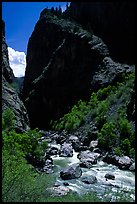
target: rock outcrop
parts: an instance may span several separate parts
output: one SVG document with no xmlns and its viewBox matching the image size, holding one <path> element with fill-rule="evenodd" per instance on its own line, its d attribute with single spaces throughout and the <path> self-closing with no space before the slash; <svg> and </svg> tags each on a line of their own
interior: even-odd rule
<svg viewBox="0 0 137 204">
<path fill-rule="evenodd" d="M 98 2 L 93 1 L 89 2 L 73 2 L 70 4 L 69 13 L 71 17 L 80 23 L 82 23 L 87 29 L 91 30 L 105 42 L 109 48 L 110 54 L 113 59 L 123 63 L 135 63 L 135 32 L 136 6 L 135 1 L 116 1 L 110 2 L 106 1 Z"/>
<path fill-rule="evenodd" d="M 76 104 L 79 99 L 88 100 L 92 92 L 98 90 L 99 88 L 108 86 L 110 84 L 114 84 L 122 79 L 123 73 L 129 73 L 134 70 L 134 66 L 119 63 L 113 61 L 106 45 L 102 40 L 102 39 L 94 35 L 92 31 L 85 26 L 85 27 L 75 21 L 74 20 L 60 17 L 44 9 L 41 13 L 40 17 L 28 42 L 27 59 L 27 64 L 23 88 L 23 92 L 22 97 L 28 112 L 31 126 L 33 128 L 38 127 L 41 129 L 46 129 L 50 127 L 50 121 L 59 119 L 61 117 L 70 110 L 73 105 Z M 84 144 L 91 142 L 84 139 Z M 97 133 L 95 130 L 95 136 Z"/>
<path fill-rule="evenodd" d="M 21 132 L 29 129 L 29 121 L 26 109 L 23 103 L 20 99 L 17 93 L 13 87 L 12 88 L 12 84 L 15 79 L 12 69 L 10 67 L 9 62 L 8 51 L 6 42 L 5 37 L 5 24 L 3 20 L 2 23 L 3 27 L 2 38 L 2 111 L 6 110 L 8 107 L 12 109 L 15 115 L 15 127 L 16 131 Z"/>
<path fill-rule="evenodd" d="M 23 99 L 28 111 L 31 124 L 31 127 L 35 127 L 46 128 L 48 125 L 51 119 L 56 119 L 62 116 L 66 112 L 68 112 L 69 108 L 73 105 L 80 99 L 87 99 L 90 94 L 91 84 L 90 84 L 93 74 L 98 68 L 98 66 L 105 57 L 109 56 L 109 52 L 106 45 L 104 44 L 102 40 L 86 30 L 83 29 L 81 25 L 69 20 L 58 18 L 56 15 L 44 13 L 40 18 L 36 25 L 34 30 L 29 40 L 27 54 L 27 64 L 24 82 L 23 93 Z"/>
</svg>

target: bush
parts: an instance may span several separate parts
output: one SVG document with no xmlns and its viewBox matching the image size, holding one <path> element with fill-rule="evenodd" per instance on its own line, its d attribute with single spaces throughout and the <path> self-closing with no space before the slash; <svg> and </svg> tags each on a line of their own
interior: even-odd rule
<svg viewBox="0 0 137 204">
<path fill-rule="evenodd" d="M 122 153 L 120 147 L 115 147 L 114 150 L 114 154 L 118 155 L 116 156 L 121 156 Z"/>
<path fill-rule="evenodd" d="M 88 107 L 86 103 L 87 102 L 85 102 L 81 100 L 79 101 L 78 101 L 77 105 L 74 105 L 69 113 L 64 115 L 64 117 L 60 118 L 59 121 L 54 121 L 52 125 L 52 128 L 56 130 L 62 130 L 64 129 L 68 131 L 68 132 L 72 132 L 70 131 L 74 130 L 79 127 L 84 120 L 85 116 L 88 112 Z"/>
<path fill-rule="evenodd" d="M 16 155 L 11 154 L 8 149 L 7 150 L 4 146 L 2 154 L 2 201 L 5 202 L 38 202 L 42 200 L 43 198 L 47 197 L 45 189 L 49 187 L 54 184 L 53 183 L 54 179 L 51 175 L 41 174 L 36 173 L 32 166 L 26 163 L 26 160 L 22 158 L 20 154 L 16 152 Z"/>
<path fill-rule="evenodd" d="M 121 148 L 127 156 L 128 154 L 129 156 L 129 153 L 131 146 L 130 142 L 128 138 L 127 138 L 122 141 L 121 142 Z"/>
<path fill-rule="evenodd" d="M 8 131 L 12 130 L 14 128 L 15 122 L 15 116 L 13 111 L 11 110 L 13 109 L 7 108 L 2 114 L 2 129 Z"/>
<path fill-rule="evenodd" d="M 105 123 L 101 129 L 101 130 L 98 134 L 99 144 L 102 148 L 107 149 L 107 150 L 112 148 L 115 144 L 116 138 L 117 136 L 115 134 L 115 124 L 111 123 L 113 122 L 108 122 L 106 123 Z"/>
</svg>

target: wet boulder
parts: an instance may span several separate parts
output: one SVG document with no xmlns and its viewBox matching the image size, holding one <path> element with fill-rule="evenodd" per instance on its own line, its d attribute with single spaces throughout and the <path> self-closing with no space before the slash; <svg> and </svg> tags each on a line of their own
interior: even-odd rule
<svg viewBox="0 0 137 204">
<path fill-rule="evenodd" d="M 120 159 L 118 161 L 118 167 L 121 169 L 128 170 L 132 163 L 131 157 L 130 159 L 128 156 L 122 156 L 124 157 L 120 157 Z"/>
<path fill-rule="evenodd" d="M 98 140 L 92 140 L 90 143 L 89 148 L 94 148 L 98 146 Z"/>
<path fill-rule="evenodd" d="M 109 173 L 105 174 L 105 178 L 107 179 L 111 179 L 114 180 L 115 179 L 115 175 L 111 172 L 107 172 Z"/>
<path fill-rule="evenodd" d="M 64 186 L 55 186 L 53 187 L 52 187 L 48 189 L 51 194 L 52 198 L 54 196 L 62 196 L 67 195 L 70 191 L 70 189 Z"/>
<path fill-rule="evenodd" d="M 87 184 L 92 184 L 97 182 L 97 178 L 95 176 L 91 175 L 89 176 L 85 176 L 81 177 L 81 181 Z"/>
<path fill-rule="evenodd" d="M 135 162 L 133 163 L 132 164 L 129 168 L 130 171 L 135 171 Z"/>
<path fill-rule="evenodd" d="M 108 154 L 110 153 L 106 153 L 104 157 L 103 155 L 103 161 L 109 164 L 113 164 L 117 166 L 118 166 L 118 162 L 120 158 L 119 156 Z"/>
<path fill-rule="evenodd" d="M 81 177 L 82 173 L 82 171 L 79 165 L 77 164 L 72 164 L 72 165 L 65 168 L 60 171 L 60 177 L 64 180 L 75 179 Z"/>
<path fill-rule="evenodd" d="M 48 158 L 50 159 L 45 160 L 45 163 L 43 168 L 42 171 L 48 174 L 50 174 L 54 172 L 53 169 L 53 165 L 54 167 L 52 158 Z"/>
<path fill-rule="evenodd" d="M 92 152 L 89 150 L 85 150 L 87 151 L 81 151 L 83 152 L 79 153 L 77 157 L 78 157 L 79 160 L 80 158 L 80 166 L 86 168 L 91 168 L 92 165 L 97 163 L 97 158 L 101 155 L 98 153 Z"/>
<path fill-rule="evenodd" d="M 68 143 L 67 144 L 66 142 L 62 144 L 59 154 L 61 157 L 72 157 L 73 155 L 73 151 L 72 144 Z"/>
<path fill-rule="evenodd" d="M 57 147 L 53 147 L 49 148 L 46 152 L 46 154 L 51 155 L 57 155 L 59 150 L 58 149 Z"/>
<path fill-rule="evenodd" d="M 85 150 L 87 151 L 83 151 L 79 153 L 77 157 L 78 157 L 79 160 L 80 158 L 80 166 L 83 167 L 89 168 L 93 165 L 91 164 L 96 164 L 97 162 L 97 158 L 101 155 L 98 153 L 92 152 L 89 150 Z"/>
</svg>

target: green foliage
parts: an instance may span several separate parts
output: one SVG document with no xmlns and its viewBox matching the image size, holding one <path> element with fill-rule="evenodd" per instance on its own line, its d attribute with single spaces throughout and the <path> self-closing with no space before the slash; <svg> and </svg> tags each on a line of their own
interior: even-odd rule
<svg viewBox="0 0 137 204">
<path fill-rule="evenodd" d="M 52 128 L 59 131 L 64 129 L 70 132 L 75 130 L 82 125 L 86 126 L 86 119 L 90 117 L 93 122 L 97 126 L 98 130 L 98 135 L 100 147 L 107 148 L 111 149 L 113 147 L 114 152 L 118 155 L 122 154 L 129 154 L 131 148 L 135 148 L 135 133 L 134 126 L 131 121 L 128 120 L 126 112 L 127 110 L 127 105 L 134 86 L 135 75 L 135 72 L 127 73 L 122 74 L 121 81 L 116 83 L 113 85 L 109 85 L 106 87 L 99 89 L 96 93 L 94 92 L 91 93 L 91 96 L 88 102 L 84 102 L 81 100 L 75 105 L 74 105 L 69 113 L 65 115 L 57 121 L 53 122 Z M 130 141 L 130 145 L 124 143 L 126 138 Z M 126 144 L 128 147 L 128 149 L 125 148 Z M 89 132 L 85 130 L 85 132 Z M 87 133 L 87 137 L 89 137 L 88 135 Z"/>
<path fill-rule="evenodd" d="M 122 112 L 119 113 L 118 124 L 119 122 L 119 127 L 121 135 L 122 138 L 129 137 L 133 134 L 132 125 L 131 124 L 126 117 L 125 112 L 120 111 Z"/>
<path fill-rule="evenodd" d="M 39 198 L 42 198 L 45 193 L 45 187 L 51 186 L 52 180 L 49 175 L 40 175 L 36 173 L 31 165 L 27 164 L 25 158 L 28 153 L 30 153 L 39 159 L 42 158 L 48 145 L 47 142 L 40 142 L 41 134 L 37 128 L 20 134 L 15 132 L 13 123 L 14 119 L 13 112 L 9 109 L 8 109 L 2 113 L 2 123 L 3 127 L 2 134 L 2 198 L 3 202 L 34 202 L 39 201 Z"/>
<path fill-rule="evenodd" d="M 61 130 L 66 129 L 69 133 L 71 130 L 75 130 L 77 127 L 81 126 L 80 125 L 84 120 L 85 115 L 88 113 L 88 107 L 84 101 L 80 100 L 77 104 L 78 105 L 74 105 L 69 113 L 64 115 L 65 116 L 58 121 L 55 121 L 52 126 L 55 130 Z"/>
<path fill-rule="evenodd" d="M 119 146 L 114 148 L 114 152 L 117 156 L 121 156 L 122 152 L 121 154 L 121 148 Z"/>
<path fill-rule="evenodd" d="M 114 87 L 113 89 L 111 85 L 108 86 L 102 89 L 99 89 L 98 93 L 97 91 L 97 97 L 99 101 L 104 100 L 108 97 L 112 90 L 114 91 Z"/>
<path fill-rule="evenodd" d="M 77 193 L 70 193 L 64 196 L 60 197 L 61 196 L 48 197 L 46 201 L 47 202 L 98 202 L 102 200 L 98 198 L 95 194 L 96 193 L 88 192 L 90 193 L 86 193 L 82 195 L 78 195 Z"/>
<path fill-rule="evenodd" d="M 45 188 L 47 188 L 54 184 L 53 183 L 54 180 L 52 176 L 50 175 L 43 174 L 39 174 L 35 172 L 31 165 L 27 164 L 25 159 L 19 154 L 21 153 L 12 154 L 7 148 L 6 150 L 5 145 L 2 152 L 2 201 L 5 202 L 39 202 L 42 198 L 47 196 L 46 195 Z"/>
<path fill-rule="evenodd" d="M 31 130 L 29 131 L 21 134 L 17 133 L 13 130 L 8 133 L 7 134 L 4 130 L 3 133 L 3 141 L 7 148 L 7 149 L 11 149 L 12 153 L 14 154 L 16 152 L 20 152 L 25 156 L 29 153 L 33 154 L 33 155 L 38 157 L 39 159 L 43 157 L 41 156 L 44 156 L 45 151 L 48 146 L 47 142 L 46 141 L 41 143 L 39 142 L 41 137 L 41 134 L 37 128 L 33 130 Z"/>
<path fill-rule="evenodd" d="M 15 116 L 13 112 L 10 108 L 7 108 L 2 114 L 2 129 L 7 130 L 5 131 L 9 131 L 13 129 L 15 124 Z"/>
<path fill-rule="evenodd" d="M 131 146 L 130 142 L 128 138 L 127 138 L 123 140 L 122 139 L 121 145 L 121 149 L 125 151 L 123 152 L 127 155 L 129 155 L 129 153 Z"/>
<path fill-rule="evenodd" d="M 132 148 L 129 150 L 129 154 L 131 158 L 135 159 L 135 150 L 136 149 Z"/>
<path fill-rule="evenodd" d="M 101 130 L 98 134 L 99 143 L 102 148 L 109 149 L 113 147 L 111 146 L 114 146 L 116 139 L 117 135 L 116 137 L 115 130 L 115 124 L 112 123 L 112 122 L 109 122 L 105 123 L 101 129 Z"/>
</svg>

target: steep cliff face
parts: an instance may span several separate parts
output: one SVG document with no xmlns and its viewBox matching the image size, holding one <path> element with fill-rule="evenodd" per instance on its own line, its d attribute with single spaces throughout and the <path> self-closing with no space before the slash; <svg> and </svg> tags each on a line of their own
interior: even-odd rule
<svg viewBox="0 0 137 204">
<path fill-rule="evenodd" d="M 89 2 L 72 2 L 70 5 L 70 14 L 72 18 L 73 18 L 84 25 L 89 29 L 93 29 L 93 32 L 103 40 L 107 45 L 109 49 L 111 57 L 116 60 L 120 62 L 133 63 L 135 63 L 135 28 L 136 8 L 135 1 L 130 1 L 110 2 L 104 1 L 106 2 L 98 2 L 93 1 Z"/>
<path fill-rule="evenodd" d="M 86 30 L 83 29 L 81 25 L 69 20 L 59 18 L 55 15 L 45 13 L 42 15 L 37 23 L 28 43 L 27 62 L 27 66 L 26 70 L 24 83 L 23 94 L 24 99 L 29 115 L 32 127 L 36 127 L 45 128 L 49 123 L 51 119 L 56 119 L 63 115 L 75 102 L 81 98 L 85 99 L 89 97 L 91 86 L 90 82 L 94 73 L 98 68 L 99 63 L 103 60 L 104 57 L 109 56 L 109 53 L 107 47 L 102 40 Z"/>
<path fill-rule="evenodd" d="M 12 109 L 15 115 L 15 129 L 19 132 L 21 132 L 29 129 L 29 121 L 26 109 L 23 103 L 20 99 L 18 95 L 12 86 L 12 84 L 15 79 L 13 72 L 9 65 L 8 51 L 6 42 L 5 37 L 5 24 L 3 20 L 2 23 L 3 27 L 2 34 L 2 111 L 6 110 L 8 107 Z"/>
<path fill-rule="evenodd" d="M 72 20 L 65 19 L 45 10 L 42 11 L 39 19 L 29 40 L 27 54 L 27 63 L 22 96 L 29 115 L 31 127 L 37 127 L 45 129 L 49 126 L 50 121 L 58 119 L 71 109 L 71 107 L 80 99 L 87 100 L 90 96 L 91 92 L 98 89 L 102 86 L 106 86 L 110 83 L 114 83 L 120 80 L 123 72 L 131 72 L 131 67 L 123 64 L 115 63 L 111 58 L 107 47 L 102 40 L 91 32 L 85 29 L 79 24 Z"/>
</svg>

